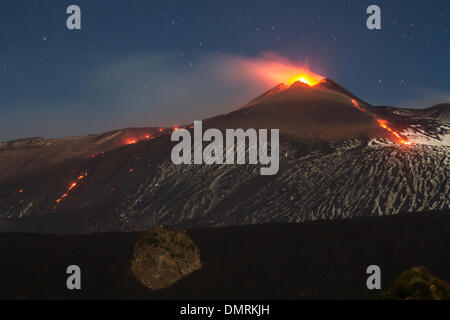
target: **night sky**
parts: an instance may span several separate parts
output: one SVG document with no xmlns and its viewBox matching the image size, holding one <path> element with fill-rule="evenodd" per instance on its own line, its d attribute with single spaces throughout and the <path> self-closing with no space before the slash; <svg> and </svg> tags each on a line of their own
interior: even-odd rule
<svg viewBox="0 0 450 320">
<path fill-rule="evenodd" d="M 450 102 L 450 0 L 372 1 L 355 0 L 275 1 L 209 1 L 79 0 L 67 1 L 44 0 L 26 1 L 0 0 L 0 141 L 32 136 L 57 137 L 95 133 L 126 127 L 182 124 L 233 110 L 277 83 L 269 83 L 247 73 L 234 62 L 239 61 L 252 61 L 270 53 L 307 67 L 311 70 L 331 78 L 360 97 L 376 105 L 390 105 L 402 107 L 427 107 L 440 102 Z M 66 27 L 66 8 L 72 4 L 80 5 L 82 30 L 69 31 Z M 380 5 L 382 30 L 366 29 L 366 8 L 372 4 Z"/>
</svg>

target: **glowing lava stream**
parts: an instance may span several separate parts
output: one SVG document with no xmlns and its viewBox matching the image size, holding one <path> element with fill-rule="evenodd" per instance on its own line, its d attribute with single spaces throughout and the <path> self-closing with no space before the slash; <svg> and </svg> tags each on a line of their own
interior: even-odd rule
<svg viewBox="0 0 450 320">
<path fill-rule="evenodd" d="M 83 180 L 87 175 L 87 173 L 84 173 L 78 177 L 76 181 L 70 184 L 67 191 L 58 199 L 56 201 L 57 204 L 61 202 L 62 200 L 68 196 L 69 192 L 77 186 L 79 181 Z"/>
<path fill-rule="evenodd" d="M 373 114 L 372 115 L 375 119 L 380 127 L 388 131 L 392 134 L 397 138 L 399 143 L 406 145 L 411 145 L 412 143 L 407 141 L 403 138 L 395 131 L 391 129 L 388 125 L 388 124 L 387 120 L 377 118 L 377 116 Z M 359 110 L 363 112 L 367 112 L 367 110 L 360 106 L 359 106 L 358 102 L 354 99 L 350 100 L 354 106 Z"/>
<path fill-rule="evenodd" d="M 396 137 L 398 138 L 398 142 L 399 142 L 406 145 L 411 145 L 412 143 L 405 140 L 395 131 L 390 128 L 387 123 L 387 120 L 380 119 L 376 119 L 380 127 L 384 128 L 385 129 L 391 133 Z"/>
<path fill-rule="evenodd" d="M 351 101 L 356 108 L 363 112 L 367 112 L 367 110 L 359 106 L 358 102 L 354 99 L 351 100 Z"/>
</svg>

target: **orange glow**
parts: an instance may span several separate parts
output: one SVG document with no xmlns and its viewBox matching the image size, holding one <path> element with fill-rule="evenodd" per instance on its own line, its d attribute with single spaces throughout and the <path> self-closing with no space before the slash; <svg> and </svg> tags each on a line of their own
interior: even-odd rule
<svg viewBox="0 0 450 320">
<path fill-rule="evenodd" d="M 22 193 L 25 191 L 22 189 L 21 189 L 17 192 Z"/>
<path fill-rule="evenodd" d="M 78 186 L 78 181 L 80 181 L 87 177 L 87 173 L 84 173 L 77 177 L 76 181 L 71 183 L 68 188 L 66 192 L 58 199 L 56 201 L 57 204 L 61 202 L 63 199 L 67 197 L 70 191 L 74 189 L 74 188 Z"/>
<path fill-rule="evenodd" d="M 305 73 L 303 73 L 292 78 L 290 78 L 289 83 L 292 84 L 298 81 L 308 85 L 309 86 L 314 86 L 321 82 L 323 79 L 323 77 L 319 75 L 315 74 L 311 72 L 306 72 L 305 70 Z"/>
<path fill-rule="evenodd" d="M 127 139 L 126 142 L 126 144 L 130 145 L 131 144 L 136 144 L 137 142 L 137 140 L 135 139 Z"/>
<path fill-rule="evenodd" d="M 133 170 L 135 169 L 131 168 L 129 169 L 129 173 L 131 173 L 135 171 Z"/>
<path fill-rule="evenodd" d="M 404 139 L 396 132 L 389 127 L 386 120 L 381 119 L 377 119 L 377 121 L 380 126 L 381 127 L 392 133 L 394 136 L 398 138 L 398 142 L 399 142 L 406 145 L 410 145 L 412 143 L 410 142 L 409 142 Z"/>
<path fill-rule="evenodd" d="M 369 112 L 371 116 L 375 119 L 380 127 L 388 131 L 398 139 L 395 140 L 400 143 L 406 145 L 411 145 L 412 143 L 406 140 L 400 136 L 400 134 L 393 130 L 388 126 L 387 120 L 382 119 L 378 119 L 376 115 Z M 367 110 L 360 106 L 356 100 L 355 99 L 351 99 L 352 104 L 359 110 L 363 112 L 367 112 Z"/>
<path fill-rule="evenodd" d="M 367 110 L 359 106 L 358 102 L 354 99 L 351 100 L 351 101 L 356 108 L 363 112 L 366 112 Z"/>
<path fill-rule="evenodd" d="M 231 57 L 228 62 L 224 66 L 224 76 L 234 79 L 237 73 L 239 74 L 238 79 L 241 80 L 243 79 L 263 85 L 268 88 L 270 88 L 281 83 L 291 85 L 296 82 L 299 81 L 313 87 L 325 78 L 322 75 L 312 72 L 308 64 L 300 61 L 291 60 L 281 56 L 273 52 L 266 52 L 257 57 Z"/>
<path fill-rule="evenodd" d="M 90 158 L 94 158 L 100 155 L 103 155 L 104 153 L 105 152 L 100 152 L 98 153 L 97 153 L 90 155 Z"/>
<path fill-rule="evenodd" d="M 125 140 L 125 144 L 128 145 L 136 144 L 137 143 L 141 141 L 147 140 L 152 138 L 153 137 L 149 134 L 143 134 L 145 135 L 141 135 L 138 137 L 131 137 Z M 162 130 L 164 129 L 159 129 L 160 132 L 164 131 Z"/>
</svg>

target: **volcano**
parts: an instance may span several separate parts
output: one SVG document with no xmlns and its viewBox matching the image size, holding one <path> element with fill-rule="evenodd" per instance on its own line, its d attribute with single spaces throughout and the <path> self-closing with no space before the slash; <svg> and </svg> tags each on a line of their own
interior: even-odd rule
<svg viewBox="0 0 450 320">
<path fill-rule="evenodd" d="M 300 140 L 309 141 L 313 140 L 318 141 L 336 142 L 348 139 L 363 137 L 379 137 L 390 138 L 391 134 L 379 125 L 375 114 L 366 110 L 369 104 L 350 93 L 329 79 L 324 79 L 314 86 L 298 80 L 289 86 L 281 84 L 270 90 L 248 103 L 245 107 L 223 117 L 214 118 L 206 123 L 212 127 L 223 128 L 278 128 L 285 134 Z"/>
<path fill-rule="evenodd" d="M 97 135 L 56 139 L 29 138 L 0 144 L 0 232 L 82 233 L 143 230 L 162 224 L 178 227 L 211 227 L 278 222 L 296 222 L 324 219 L 335 219 L 419 212 L 448 212 L 450 204 L 449 161 L 450 104 L 444 104 L 424 109 L 410 110 L 384 106 L 373 106 L 326 77 L 315 83 L 301 79 L 288 85 L 281 84 L 264 93 L 233 112 L 204 120 L 204 128 L 249 128 L 280 129 L 280 170 L 276 176 L 260 176 L 258 167 L 250 165 L 206 165 L 196 166 L 174 165 L 169 157 L 173 146 L 170 135 L 174 128 L 154 128 L 124 129 Z M 181 127 L 191 130 L 190 124 Z"/>
</svg>

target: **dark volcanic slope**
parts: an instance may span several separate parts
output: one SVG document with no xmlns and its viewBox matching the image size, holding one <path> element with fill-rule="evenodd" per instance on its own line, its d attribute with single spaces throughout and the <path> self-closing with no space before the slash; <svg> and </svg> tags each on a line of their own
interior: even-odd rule
<svg viewBox="0 0 450 320">
<path fill-rule="evenodd" d="M 195 229 L 188 232 L 200 249 L 204 267 L 168 289 L 152 293 L 133 279 L 129 272 L 133 244 L 141 234 L 120 234 L 116 233 L 80 236 L 66 236 L 11 234 L 0 234 L 0 298 L 132 298 L 175 299 L 194 298 L 213 299 L 217 298 L 236 299 L 262 298 L 307 299 L 377 299 L 380 292 L 368 291 L 365 286 L 367 265 L 378 264 L 382 271 L 382 288 L 387 289 L 401 272 L 413 266 L 425 265 L 437 276 L 446 281 L 450 280 L 450 234 L 448 230 L 450 215 L 426 214 L 344 220 L 311 222 L 300 224 L 275 224 L 209 229 Z M 65 269 L 70 264 L 79 264 L 84 275 L 81 292 L 70 292 L 65 289 Z"/>
<path fill-rule="evenodd" d="M 218 128 L 277 128 L 282 132 L 302 140 L 309 139 L 332 142 L 361 137 L 390 137 L 384 130 L 380 128 L 375 120 L 368 112 L 364 112 L 356 107 L 351 99 L 357 99 L 362 106 L 366 104 L 330 80 L 326 80 L 313 88 L 298 81 L 287 88 L 280 85 L 252 101 L 243 108 L 229 114 L 206 120 L 204 126 Z"/>
<path fill-rule="evenodd" d="M 77 154 L 84 148 L 76 148 L 77 156 L 65 158 L 73 142 L 63 139 L 54 145 L 32 148 L 25 142 L 16 142 L 0 152 L 0 232 L 79 233 L 118 231 L 139 231 L 160 224 L 183 227 L 229 226 L 233 225 L 332 219 L 432 211 L 450 212 L 450 123 L 443 120 L 448 112 L 450 105 L 441 105 L 428 109 L 412 111 L 386 107 L 372 107 L 333 82 L 329 80 L 313 87 L 296 82 L 290 87 L 277 86 L 235 112 L 205 120 L 204 127 L 229 128 L 281 128 L 279 172 L 274 176 L 261 176 L 259 165 L 173 165 L 170 156 L 174 143 L 170 141 L 171 130 L 158 131 L 154 139 L 144 139 L 136 144 L 117 147 L 93 157 Z M 386 120 L 390 128 L 406 134 L 413 144 L 404 145 L 389 131 L 378 126 L 377 120 Z M 96 137 L 102 147 L 111 147 L 111 143 L 125 134 L 127 130 Z M 88 143 L 82 143 L 89 151 L 94 147 Z M 29 145 L 41 144 L 35 141 Z"/>
<path fill-rule="evenodd" d="M 31 174 L 57 166 L 66 161 L 81 161 L 86 158 L 92 157 L 124 145 L 134 140 L 147 139 L 160 135 L 161 133 L 159 128 L 127 128 L 101 134 L 84 136 L 48 139 L 44 139 L 39 137 L 22 139 L 6 142 L 0 142 L 0 183 L 4 183 L 26 174 Z"/>
<path fill-rule="evenodd" d="M 170 152 L 170 145 L 162 137 L 149 143 L 145 142 L 111 151 L 106 156 L 88 160 L 83 164 L 69 165 L 61 170 L 35 177 L 25 177 L 23 182 L 4 191 L 4 203 L 0 200 L 0 231 L 5 231 L 65 233 L 78 233 L 143 230 L 158 224 L 167 224 L 178 227 L 221 226 L 278 222 L 299 222 L 308 220 L 348 218 L 360 216 L 371 216 L 435 210 L 448 212 L 450 181 L 449 159 L 447 149 L 431 146 L 400 147 L 395 145 L 369 145 L 365 140 L 348 141 L 342 144 L 307 145 L 288 139 L 282 142 L 281 150 L 280 170 L 276 176 L 261 176 L 258 166 L 242 165 L 200 166 L 174 165 L 167 156 Z M 73 179 L 86 170 L 89 175 L 59 204 L 54 203 L 67 189 Z M 56 189 L 48 190 L 49 186 L 57 185 Z M 20 188 L 25 189 L 23 193 L 16 192 Z"/>
</svg>

